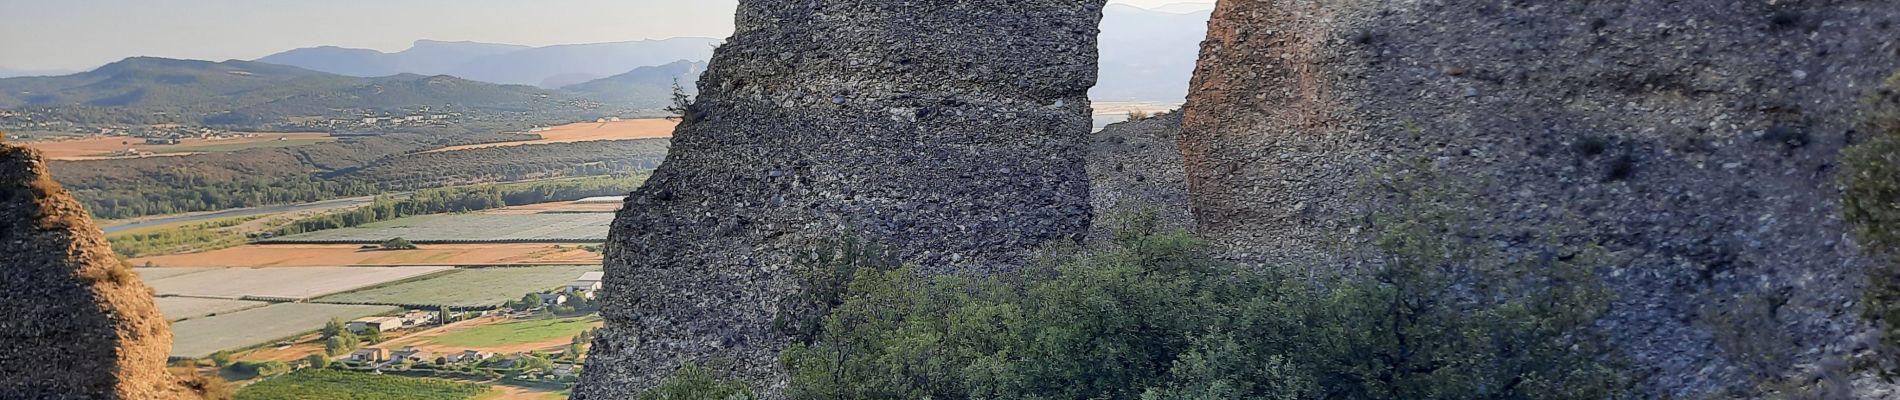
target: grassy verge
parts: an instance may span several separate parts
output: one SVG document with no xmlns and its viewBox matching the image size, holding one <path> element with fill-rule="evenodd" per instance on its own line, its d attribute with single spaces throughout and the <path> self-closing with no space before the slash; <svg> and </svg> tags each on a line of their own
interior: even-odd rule
<svg viewBox="0 0 1900 400">
<path fill-rule="evenodd" d="M 240 225 L 262 218 L 262 216 L 247 216 L 199 222 L 151 227 L 117 233 L 107 236 L 112 248 L 121 255 L 129 258 L 153 255 L 176 254 L 214 250 L 238 246 L 249 242 L 248 236 L 236 228 Z"/>
<path fill-rule="evenodd" d="M 341 399 L 364 400 L 400 399 L 409 400 L 463 400 L 484 394 L 490 390 L 487 385 L 430 378 L 415 378 L 319 369 L 306 369 L 256 383 L 239 390 L 234 399 L 243 400 L 294 400 Z"/>
<path fill-rule="evenodd" d="M 583 317 L 559 318 L 517 321 L 487 325 L 442 335 L 429 339 L 434 343 L 454 347 L 483 348 L 542 342 L 573 337 L 588 329 L 601 320 L 597 315 Z"/>
</svg>

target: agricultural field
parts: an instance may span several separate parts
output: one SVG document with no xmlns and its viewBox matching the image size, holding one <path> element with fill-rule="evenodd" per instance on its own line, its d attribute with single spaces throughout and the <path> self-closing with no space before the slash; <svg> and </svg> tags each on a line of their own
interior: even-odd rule
<svg viewBox="0 0 1900 400">
<path fill-rule="evenodd" d="M 509 301 L 519 299 L 525 294 L 561 287 L 586 272 L 601 271 L 600 266 L 549 266 L 545 267 L 521 267 L 462 269 L 423 279 L 400 282 L 318 298 L 316 302 L 364 304 L 403 304 L 460 306 L 464 307 L 497 306 Z"/>
<path fill-rule="evenodd" d="M 397 307 L 294 303 L 283 303 L 220 315 L 179 321 L 171 325 L 174 335 L 172 355 L 176 357 L 202 358 L 219 351 L 238 349 L 267 343 L 320 329 L 332 319 L 350 319 L 396 311 Z"/>
<path fill-rule="evenodd" d="M 600 200 L 574 201 L 570 202 L 555 202 L 517 206 L 485 211 L 483 213 L 492 215 L 509 214 L 573 213 L 614 213 L 620 210 L 623 205 L 621 201 L 608 201 Z"/>
<path fill-rule="evenodd" d="M 165 295 L 235 299 L 250 296 L 297 300 L 307 299 L 450 270 L 452 267 L 310 267 L 306 268 L 231 268 L 206 271 L 146 281 L 158 295 Z"/>
<path fill-rule="evenodd" d="M 440 379 L 405 377 L 323 369 L 306 369 L 262 381 L 242 388 L 235 395 L 236 400 L 323 400 L 334 399 L 367 400 L 460 400 L 470 399 L 491 391 L 488 385 Z"/>
<path fill-rule="evenodd" d="M 140 276 L 141 280 L 146 282 L 178 276 L 214 270 L 214 268 L 134 268 L 133 271 Z"/>
<path fill-rule="evenodd" d="M 411 346 L 431 352 L 457 352 L 471 349 L 480 351 L 506 353 L 563 349 L 570 344 L 573 337 L 586 330 L 601 327 L 602 321 L 598 315 L 580 317 L 519 320 L 492 318 L 468 321 L 429 331 L 409 335 L 384 343 L 384 347 L 397 348 Z"/>
<path fill-rule="evenodd" d="M 265 240 L 261 243 L 304 244 L 375 244 L 394 238 L 403 238 L 419 244 L 440 243 L 600 243 L 605 241 L 610 226 L 615 216 L 609 213 L 556 213 L 523 215 L 475 213 L 418 216 L 348 228 L 320 231 Z"/>
<path fill-rule="evenodd" d="M 178 297 L 161 297 L 154 299 L 162 314 L 170 321 L 175 321 L 237 311 L 247 309 L 266 306 L 271 303 L 256 301 Z"/>
<path fill-rule="evenodd" d="M 334 141 L 327 133 L 274 133 L 270 134 L 256 134 L 250 137 L 226 139 L 185 139 L 179 145 L 146 145 L 141 138 L 110 136 L 93 136 L 80 138 L 23 142 L 19 145 L 41 150 L 47 158 L 54 160 L 92 160 L 112 158 L 113 153 L 129 149 L 165 155 L 184 155 L 201 153 L 230 152 L 255 148 L 289 147 Z"/>
<path fill-rule="evenodd" d="M 461 245 L 429 245 L 413 250 L 377 250 L 361 249 L 359 245 L 252 245 L 199 253 L 139 258 L 130 260 L 135 265 L 153 264 L 167 270 L 201 267 L 310 267 L 333 266 L 434 266 L 445 265 L 468 266 L 493 265 L 600 265 L 603 255 L 572 245 L 540 244 L 491 244 Z"/>
<path fill-rule="evenodd" d="M 633 119 L 608 122 L 582 122 L 555 127 L 535 133 L 540 135 L 543 139 L 536 140 L 457 146 L 430 151 L 430 153 L 500 147 L 542 144 L 588 142 L 595 141 L 653 139 L 671 137 L 677 122 L 665 119 Z"/>
<path fill-rule="evenodd" d="M 502 385 L 490 385 L 491 391 L 476 397 L 471 400 L 565 400 L 570 397 L 559 392 L 545 389 L 527 388 Z"/>
</svg>

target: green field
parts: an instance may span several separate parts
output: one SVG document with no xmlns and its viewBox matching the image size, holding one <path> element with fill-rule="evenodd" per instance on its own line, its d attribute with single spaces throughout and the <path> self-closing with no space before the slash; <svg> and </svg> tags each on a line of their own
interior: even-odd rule
<svg viewBox="0 0 1900 400">
<path fill-rule="evenodd" d="M 601 320 L 598 316 L 528 320 L 488 325 L 449 333 L 428 340 L 441 345 L 455 347 L 482 348 L 541 342 L 575 336 L 588 329 Z"/>
<path fill-rule="evenodd" d="M 359 306 L 299 303 L 283 303 L 208 317 L 189 319 L 172 324 L 174 335 L 172 356 L 200 358 L 219 351 L 241 349 L 321 329 L 331 318 L 350 319 L 393 311 L 398 308 L 383 306 Z"/>
<path fill-rule="evenodd" d="M 497 306 L 509 301 L 519 299 L 526 294 L 560 287 L 589 272 L 602 270 L 599 266 L 554 266 L 544 267 L 463 269 L 422 279 L 389 284 L 320 298 L 314 301 L 359 304 L 391 304 L 440 305 L 464 307 Z"/>
<path fill-rule="evenodd" d="M 188 144 L 184 145 L 153 148 L 153 152 L 162 154 L 177 153 L 208 153 L 231 152 L 254 149 L 273 148 L 285 148 L 302 146 L 320 143 L 334 142 L 338 139 L 325 137 L 326 138 L 305 138 L 280 140 L 259 141 L 197 145 Z"/>
<path fill-rule="evenodd" d="M 458 400 L 469 399 L 489 391 L 489 387 L 479 384 L 438 379 L 404 377 L 322 369 L 306 369 L 263 381 L 244 387 L 235 394 L 236 400 Z"/>
</svg>

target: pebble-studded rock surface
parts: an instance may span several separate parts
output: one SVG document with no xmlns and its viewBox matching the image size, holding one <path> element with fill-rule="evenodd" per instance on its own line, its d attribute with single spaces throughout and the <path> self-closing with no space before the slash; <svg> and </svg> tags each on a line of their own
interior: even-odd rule
<svg viewBox="0 0 1900 400">
<path fill-rule="evenodd" d="M 1017 265 L 1024 251 L 1050 241 L 1076 240 L 1085 235 L 1091 218 L 1085 160 L 1091 121 L 1087 90 L 1096 83 L 1096 41 L 1103 0 L 975 0 L 954 2 L 881 0 L 837 2 L 745 0 L 738 4 L 736 34 L 716 52 L 666 160 L 645 186 L 631 196 L 615 224 L 606 250 L 605 328 L 597 338 L 575 399 L 629 399 L 689 362 L 706 365 L 754 382 L 767 398 L 780 397 L 786 380 L 775 357 L 787 340 L 771 326 L 785 298 L 801 288 L 788 260 L 815 241 L 851 235 L 897 247 L 906 259 L 934 272 L 979 272 Z"/>
<path fill-rule="evenodd" d="M 1091 201 L 1096 216 L 1091 231 L 1091 241 L 1107 239 L 1129 215 L 1153 213 L 1160 230 L 1193 230 L 1194 224 L 1187 207 L 1188 197 L 1182 159 L 1178 144 L 1182 113 L 1172 112 L 1140 120 L 1113 124 L 1091 135 L 1088 168 L 1091 187 Z"/>
<path fill-rule="evenodd" d="M 165 368 L 171 344 L 169 325 L 156 308 L 151 293 L 125 263 L 118 260 L 86 211 L 47 175 L 46 164 L 34 150 L 0 144 L 0 310 L 6 310 L 7 318 L 0 325 L 0 399 L 177 399 L 189 396 Z"/>
<path fill-rule="evenodd" d="M 1900 67 L 1900 1 L 1649 0 L 1586 2 L 1459 0 L 1378 2 L 1229 0 L 1220 2 L 1186 110 L 1183 145 L 1196 216 L 1204 232 L 1233 249 L 1232 256 L 1265 264 L 1329 263 L 1318 244 L 1345 227 L 1367 199 L 1353 197 L 1353 185 L 1376 167 L 1416 158 L 1468 178 L 1479 191 L 1497 242 L 1509 248 L 1551 231 L 1572 245 L 1598 243 L 1615 255 L 1601 274 L 1619 296 L 1601 325 L 1622 349 L 1644 390 L 1655 397 L 1753 396 L 1764 386 L 1813 387 L 1819 377 L 1840 375 L 1877 335 L 1855 313 L 1868 262 L 1840 221 L 1837 153 L 1857 138 L 1863 98 Z M 1876 392 L 1822 391 L 1824 398 L 1873 396 Z"/>
</svg>

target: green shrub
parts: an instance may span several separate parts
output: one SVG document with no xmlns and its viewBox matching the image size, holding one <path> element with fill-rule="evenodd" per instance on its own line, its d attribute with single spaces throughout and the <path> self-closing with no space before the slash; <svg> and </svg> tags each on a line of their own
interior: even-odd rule
<svg viewBox="0 0 1900 400">
<path fill-rule="evenodd" d="M 237 391 L 235 398 L 239 400 L 309 400 L 332 399 L 373 400 L 463 400 L 489 391 L 488 385 L 429 378 L 414 378 L 353 372 L 328 369 L 306 369 L 249 385 Z"/>
<path fill-rule="evenodd" d="M 1900 75 L 1895 75 L 1877 95 L 1869 98 L 1871 120 L 1868 124 L 1869 138 L 1842 151 L 1843 218 L 1853 229 L 1865 250 L 1882 261 L 1867 272 L 1868 286 L 1863 295 L 1863 316 L 1882 326 L 1885 334 L 1883 354 L 1887 359 L 1900 358 L 1900 304 L 1900 266 L 1894 262 L 1900 259 Z"/>
<path fill-rule="evenodd" d="M 1610 398 L 1628 389 L 1620 368 L 1590 327 L 1607 306 L 1607 295 L 1587 268 L 1592 259 L 1586 252 L 1549 251 L 1548 256 L 1508 263 L 1485 245 L 1461 241 L 1456 212 L 1438 209 L 1451 202 L 1415 201 L 1376 221 L 1373 230 L 1381 262 L 1365 273 L 1302 279 L 1230 265 L 1208 255 L 1202 242 L 1183 232 L 1158 232 L 1139 224 L 1118 234 L 1111 248 L 1060 257 L 1023 271 L 991 277 L 927 276 L 914 267 L 860 270 L 854 273 L 842 301 L 825 317 L 813 342 L 791 345 L 780 357 L 791 375 L 791 398 L 1087 398 L 1091 399 L 1262 398 L 1449 399 L 1482 398 Z"/>
<path fill-rule="evenodd" d="M 290 371 L 290 367 L 286 363 L 278 361 L 257 362 L 249 361 L 242 361 L 230 364 L 226 369 L 240 377 L 265 377 L 283 374 Z"/>
<path fill-rule="evenodd" d="M 674 375 L 669 377 L 658 386 L 642 393 L 638 398 L 642 400 L 749 400 L 755 398 L 748 386 L 743 381 L 721 379 L 705 368 L 695 365 L 688 365 L 676 371 Z"/>
</svg>

